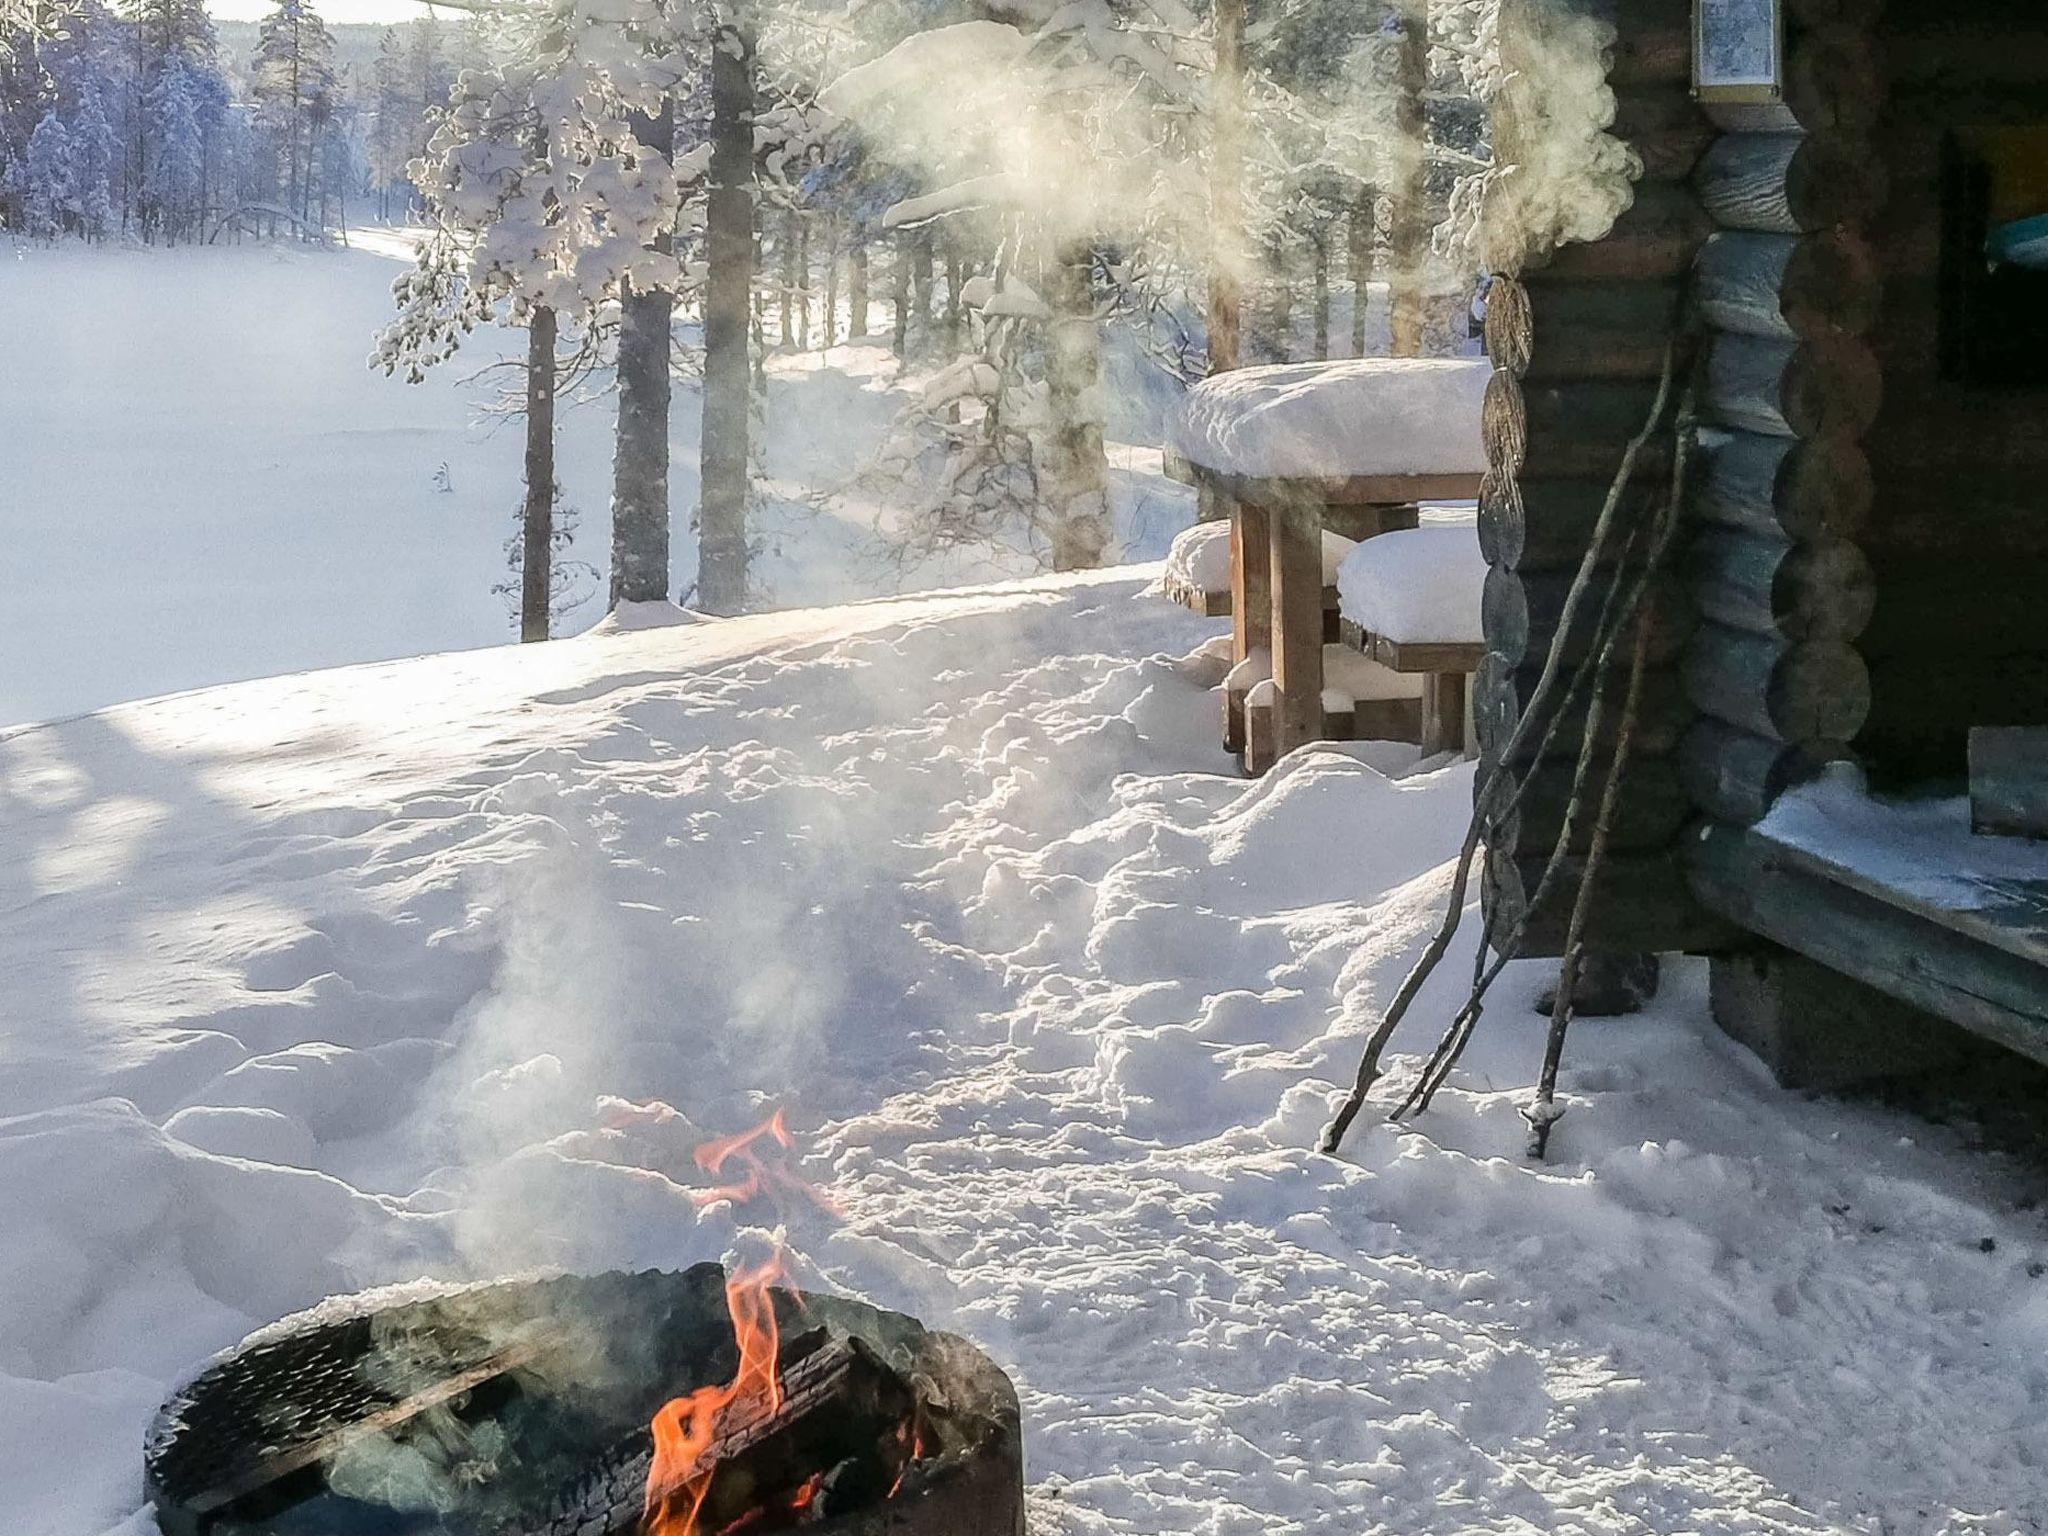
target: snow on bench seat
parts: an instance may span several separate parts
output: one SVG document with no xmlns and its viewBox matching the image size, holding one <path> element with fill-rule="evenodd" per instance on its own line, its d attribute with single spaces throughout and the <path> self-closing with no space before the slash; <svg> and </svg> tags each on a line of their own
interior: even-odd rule
<svg viewBox="0 0 2048 1536">
<path fill-rule="evenodd" d="M 1354 546 L 1341 565 L 1337 579 L 1341 616 L 1366 633 L 1401 644 L 1482 645 L 1481 599 L 1487 568 L 1473 527 L 1460 524 L 1431 524 L 1386 533 Z"/>
<path fill-rule="evenodd" d="M 1226 519 L 1198 523 L 1177 535 L 1167 554 L 1162 583 L 1167 595 L 1185 603 L 1188 594 L 1199 594 L 1211 598 L 1227 598 L 1231 590 L 1231 525 Z M 1354 541 L 1326 531 L 1322 535 L 1323 586 L 1335 587 L 1340 566 L 1355 547 Z"/>
<path fill-rule="evenodd" d="M 1365 358 L 1322 363 L 1275 365 L 1234 370 L 1203 380 L 1189 391 L 1171 424 L 1171 448 L 1190 463 L 1218 474 L 1250 478 L 1324 478 L 1481 474 L 1487 466 L 1480 425 L 1481 402 L 1493 367 L 1479 358 Z"/>
</svg>

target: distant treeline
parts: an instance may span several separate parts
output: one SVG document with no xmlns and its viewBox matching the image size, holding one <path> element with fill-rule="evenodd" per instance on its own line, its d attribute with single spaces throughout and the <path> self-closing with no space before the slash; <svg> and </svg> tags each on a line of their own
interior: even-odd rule
<svg viewBox="0 0 2048 1536">
<path fill-rule="evenodd" d="M 261 22 L 214 23 L 199 0 L 40 0 L 0 38 L 0 228 L 34 237 L 130 238 L 155 243 L 204 242 L 225 227 L 317 233 L 367 214 L 383 220 L 405 214 L 416 200 L 406 166 L 427 145 L 430 112 L 446 105 L 452 81 L 474 46 L 471 29 L 428 16 L 401 26 L 328 28 L 308 0 L 282 0 Z"/>
</svg>

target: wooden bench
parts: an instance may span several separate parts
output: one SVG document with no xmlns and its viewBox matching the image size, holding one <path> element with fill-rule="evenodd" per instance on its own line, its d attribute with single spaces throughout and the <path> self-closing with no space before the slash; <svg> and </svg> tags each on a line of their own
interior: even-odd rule
<svg viewBox="0 0 2048 1536">
<path fill-rule="evenodd" d="M 1480 643 L 1404 642 L 1373 634 L 1346 620 L 1340 620 L 1341 640 L 1392 671 L 1405 674 L 1422 674 L 1423 684 L 1420 703 L 1419 744 L 1424 753 L 1468 752 L 1469 680 L 1482 662 L 1486 648 Z"/>
</svg>

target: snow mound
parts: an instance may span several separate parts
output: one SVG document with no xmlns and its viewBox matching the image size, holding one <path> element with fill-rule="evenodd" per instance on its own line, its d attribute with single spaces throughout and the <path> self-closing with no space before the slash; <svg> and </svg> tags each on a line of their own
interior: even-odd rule
<svg viewBox="0 0 2048 1536">
<path fill-rule="evenodd" d="M 1367 632 L 1398 642 L 1483 644 L 1481 605 L 1487 567 L 1472 527 L 1427 524 L 1413 529 L 1391 531 L 1361 542 L 1347 556 L 1336 577 L 1342 614 Z"/>
<path fill-rule="evenodd" d="M 1480 425 L 1480 407 L 1492 368 L 1483 358 L 1364 358 L 1334 362 L 1278 365 L 1240 369 L 1213 376 L 1192 387 L 1170 427 L 1170 445 L 1191 462 L 1217 472 L 1248 477 L 1327 477 L 1482 473 L 1487 466 Z"/>
<path fill-rule="evenodd" d="M 0 1502 L 28 1536 L 147 1536 L 137 1446 L 166 1391 L 244 1333 L 345 1290 L 721 1258 L 757 1217 L 700 1191 L 693 1147 L 783 1106 L 844 1215 L 787 1214 L 804 1278 L 972 1336 L 1016 1375 L 1029 1431 L 1034 1509 L 1074 1536 L 1458 1529 L 1606 1532 L 2020 1531 L 2047 1502 L 2044 1239 L 2022 1180 L 1940 1130 L 1885 1111 L 1778 1094 L 1707 1026 L 1702 971 L 1679 963 L 1653 1009 L 1574 1027 L 1552 1165 L 1524 1163 L 1519 1106 L 1542 1053 L 1541 963 L 1512 967 L 1453 1082 L 1414 1133 L 1364 1115 L 1342 1160 L 1310 1150 L 1372 1024 L 1438 923 L 1472 796 L 1472 769 L 1381 744 L 1307 747 L 1248 783 L 1215 741 L 1213 625 L 1142 595 L 1156 571 L 1120 571 L 361 667 L 191 693 L 0 736 L 0 976 Z M 1474 910 L 1400 1035 L 1376 1104 L 1406 1085 L 1470 978 L 1479 922 Z"/>
<path fill-rule="evenodd" d="M 709 616 L 684 608 L 668 599 L 640 601 L 622 601 L 616 604 L 607 615 L 585 632 L 596 635 L 625 633 L 706 622 Z"/>
</svg>

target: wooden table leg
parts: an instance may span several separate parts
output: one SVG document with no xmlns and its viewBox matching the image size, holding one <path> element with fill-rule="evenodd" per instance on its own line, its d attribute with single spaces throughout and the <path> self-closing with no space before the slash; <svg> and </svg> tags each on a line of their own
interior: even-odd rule
<svg viewBox="0 0 2048 1536">
<path fill-rule="evenodd" d="M 1310 503 L 1273 508 L 1270 516 L 1272 657 L 1276 692 L 1273 751 L 1276 758 L 1322 735 L 1323 652 L 1321 510 Z"/>
<path fill-rule="evenodd" d="M 1271 647 L 1269 548 L 1269 516 L 1265 508 L 1232 501 L 1231 526 L 1232 666 L 1245 661 L 1253 651 Z M 1244 687 L 1225 686 L 1223 738 L 1226 750 L 1241 754 L 1246 748 Z"/>
<path fill-rule="evenodd" d="M 1448 752 L 1462 754 L 1465 746 L 1467 678 L 1463 672 L 1424 673 L 1421 703 L 1421 750 L 1426 755 Z"/>
</svg>

